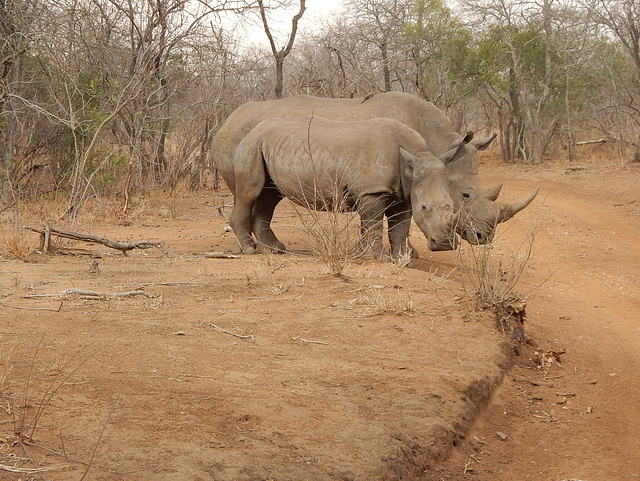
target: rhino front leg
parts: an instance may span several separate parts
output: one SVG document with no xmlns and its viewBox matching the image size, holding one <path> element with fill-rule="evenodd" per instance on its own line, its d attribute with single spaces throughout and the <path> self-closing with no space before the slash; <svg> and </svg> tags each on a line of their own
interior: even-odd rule
<svg viewBox="0 0 640 481">
<path fill-rule="evenodd" d="M 286 248 L 284 244 L 277 238 L 271 227 L 271 223 L 276 205 L 284 198 L 280 192 L 270 180 L 254 204 L 251 219 L 251 228 L 258 242 L 271 249 L 278 252 L 285 252 Z"/>
<path fill-rule="evenodd" d="M 389 229 L 388 235 L 391 247 L 391 254 L 394 259 L 398 259 L 408 251 L 413 258 L 418 258 L 418 253 L 411 245 L 408 238 L 412 218 L 411 208 L 404 202 L 397 202 L 390 205 L 386 212 Z"/>
<path fill-rule="evenodd" d="M 382 258 L 383 252 L 383 246 L 382 242 L 383 234 L 383 224 L 384 214 L 390 203 L 387 195 L 371 194 L 362 196 L 358 202 L 358 209 L 361 219 L 361 233 L 363 242 L 367 249 L 370 249 L 372 256 L 376 258 Z"/>
</svg>

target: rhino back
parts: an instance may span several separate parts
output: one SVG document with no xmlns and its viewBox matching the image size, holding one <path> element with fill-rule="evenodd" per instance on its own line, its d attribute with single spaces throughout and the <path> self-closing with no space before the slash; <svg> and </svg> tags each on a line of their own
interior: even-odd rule
<svg viewBox="0 0 640 481">
<path fill-rule="evenodd" d="M 420 136 L 409 128 L 391 119 L 374 119 L 363 121 L 338 121 L 314 118 L 310 119 L 268 119 L 259 124 L 248 137 L 260 142 L 262 152 L 268 173 L 275 184 L 284 195 L 299 201 L 300 194 L 304 189 L 307 204 L 309 195 L 330 199 L 337 193 L 349 192 L 354 197 L 370 194 L 386 193 L 397 199 L 405 197 L 401 188 L 399 146 L 411 151 L 425 150 L 426 146 Z"/>
<path fill-rule="evenodd" d="M 387 92 L 376 95 L 360 104 L 360 108 L 368 115 L 389 117 L 395 119 L 417 131 L 425 140 L 430 151 L 437 156 L 443 154 L 451 143 L 461 137 L 454 128 L 449 118 L 435 105 L 414 95 L 401 92 Z"/>
<path fill-rule="evenodd" d="M 425 139 L 428 149 L 437 156 L 443 154 L 449 145 L 460 137 L 447 117 L 433 104 L 410 94 L 398 92 L 388 92 L 375 95 L 371 98 L 366 100 L 358 98 L 344 99 L 314 97 L 307 95 L 299 95 L 283 99 L 245 103 L 239 107 L 230 115 L 214 137 L 212 144 L 212 157 L 218 169 L 232 190 L 234 190 L 233 167 L 234 154 L 239 142 L 255 127 L 266 118 L 295 118 L 300 119 L 315 116 L 336 120 L 355 121 L 382 117 L 394 119 L 418 132 Z"/>
</svg>

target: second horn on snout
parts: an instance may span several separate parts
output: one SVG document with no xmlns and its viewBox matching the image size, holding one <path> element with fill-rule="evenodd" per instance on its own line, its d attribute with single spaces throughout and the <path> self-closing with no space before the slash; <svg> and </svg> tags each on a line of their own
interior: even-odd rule
<svg viewBox="0 0 640 481">
<path fill-rule="evenodd" d="M 526 199 L 522 201 L 516 203 L 510 204 L 500 204 L 499 217 L 498 215 L 497 223 L 501 223 L 505 221 L 510 219 L 529 205 L 530 205 L 537 195 L 539 191 L 539 187 L 537 187 L 533 193 Z"/>
</svg>

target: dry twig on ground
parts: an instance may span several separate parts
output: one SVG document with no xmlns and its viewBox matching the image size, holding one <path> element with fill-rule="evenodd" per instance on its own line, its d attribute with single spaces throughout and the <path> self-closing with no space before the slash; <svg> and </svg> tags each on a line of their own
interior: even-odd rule
<svg viewBox="0 0 640 481">
<path fill-rule="evenodd" d="M 205 324 L 218 330 L 222 332 L 233 336 L 242 339 L 249 339 L 254 340 L 255 336 L 251 334 L 252 335 L 242 335 L 231 332 L 220 327 L 214 324 L 207 321 L 202 320 L 198 321 L 203 324 Z"/>
</svg>

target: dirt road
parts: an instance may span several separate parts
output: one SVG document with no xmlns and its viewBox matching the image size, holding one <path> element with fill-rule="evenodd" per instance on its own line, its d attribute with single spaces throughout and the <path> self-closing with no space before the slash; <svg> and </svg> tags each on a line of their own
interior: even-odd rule
<svg viewBox="0 0 640 481">
<path fill-rule="evenodd" d="M 542 185 L 541 229 L 536 237 L 535 254 L 523 280 L 531 286 L 544 283 L 528 296 L 528 335 L 542 348 L 564 353 L 560 358 L 562 366 L 555 366 L 548 375 L 528 369 L 522 361 L 518 361 L 494 396 L 489 408 L 478 420 L 463 447 L 455 452 L 442 472 L 432 473 L 432 479 L 530 480 L 551 481 L 574 478 L 587 481 L 640 479 L 640 242 L 640 211 L 639 168 L 603 168 L 593 165 L 583 171 L 567 171 L 562 167 L 531 170 L 486 167 L 483 172 L 487 183 L 505 181 L 509 194 L 519 197 L 537 185 Z M 512 228 L 517 232 L 523 221 Z"/>
</svg>

